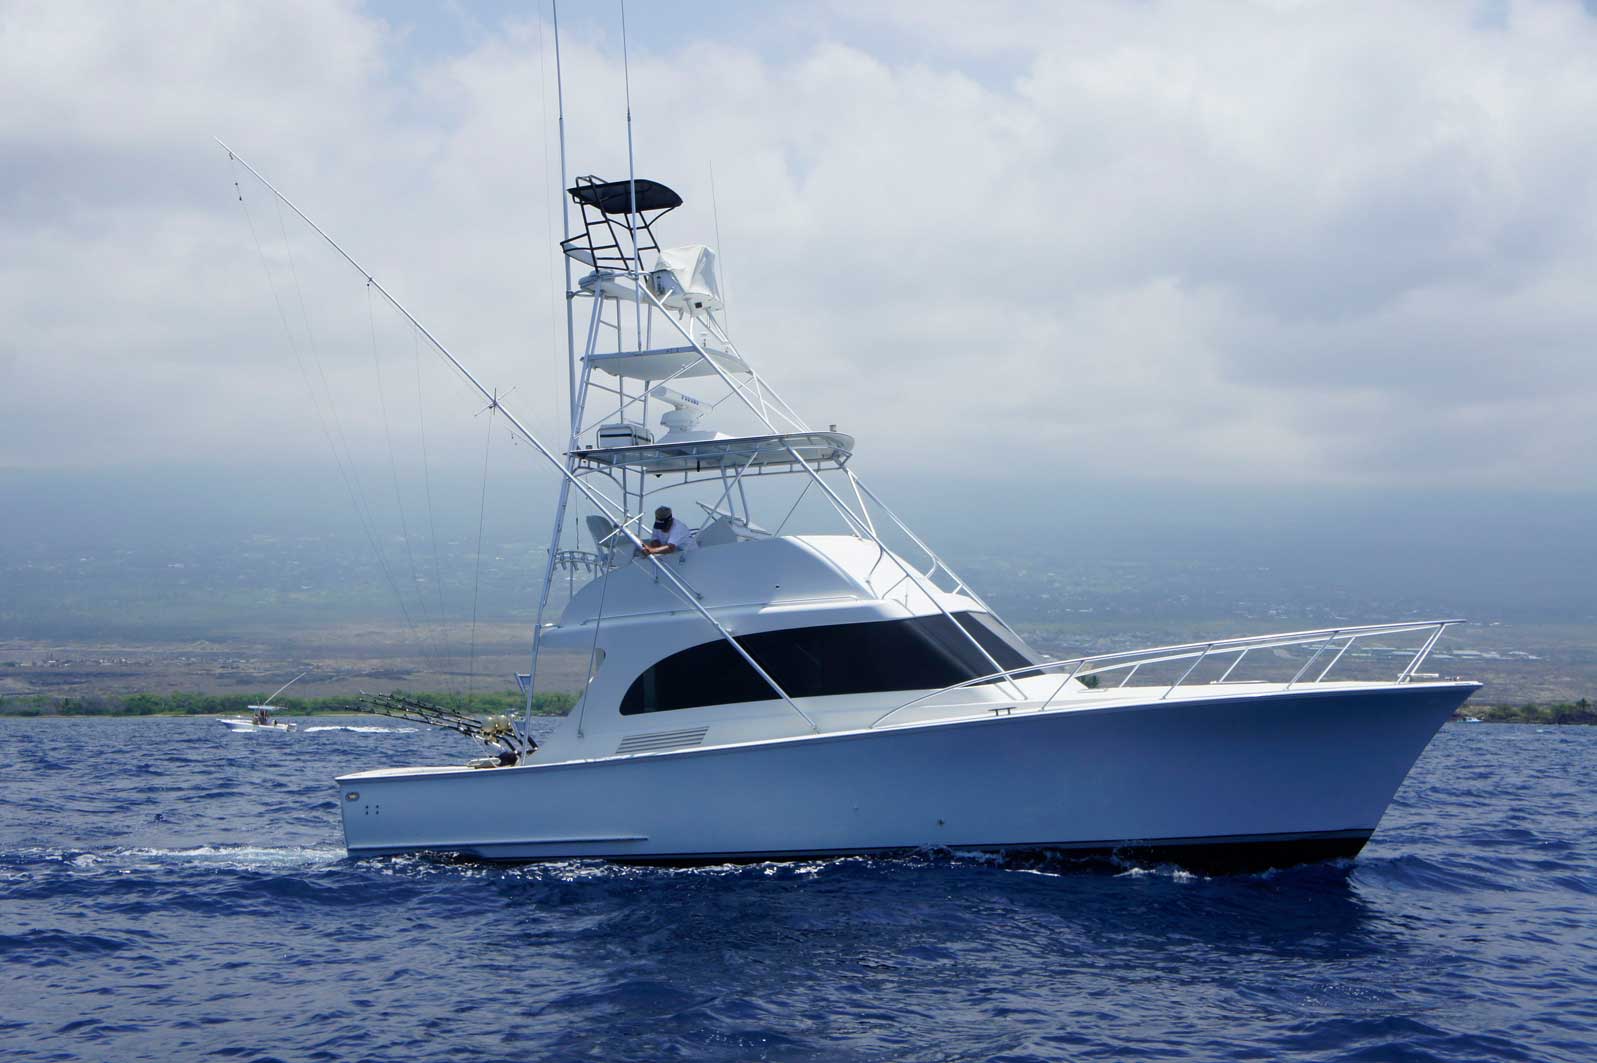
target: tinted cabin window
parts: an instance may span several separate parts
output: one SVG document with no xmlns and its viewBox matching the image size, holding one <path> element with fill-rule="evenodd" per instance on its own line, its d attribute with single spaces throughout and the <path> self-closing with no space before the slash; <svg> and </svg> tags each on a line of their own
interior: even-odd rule
<svg viewBox="0 0 1597 1063">
<path fill-rule="evenodd" d="M 739 636 L 738 642 L 792 697 L 801 697 L 936 688 L 957 684 L 996 671 L 972 641 L 973 637 L 1004 670 L 1035 663 L 1029 653 L 983 613 L 955 614 L 968 636 L 942 615 L 887 621 L 817 626 Z M 671 655 L 645 670 L 631 685 L 621 703 L 622 715 L 776 698 L 774 692 L 726 641 L 718 639 Z"/>
<path fill-rule="evenodd" d="M 998 622 L 991 614 L 967 612 L 953 614 L 960 625 L 976 639 L 992 658 L 1006 670 L 1017 668 L 1037 662 L 1030 650 Z M 1019 679 L 1046 673 L 1039 670 L 1030 670 L 1016 674 Z M 993 671 L 989 667 L 982 674 Z"/>
</svg>

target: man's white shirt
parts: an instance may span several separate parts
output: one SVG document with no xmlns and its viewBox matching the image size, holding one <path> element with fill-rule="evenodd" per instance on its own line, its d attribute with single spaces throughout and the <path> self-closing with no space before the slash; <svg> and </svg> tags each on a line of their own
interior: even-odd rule
<svg viewBox="0 0 1597 1063">
<path fill-rule="evenodd" d="M 691 534 L 691 530 L 679 519 L 674 518 L 669 528 L 663 531 L 658 528 L 652 530 L 650 540 L 652 545 L 670 544 L 680 551 L 696 549 L 698 544 Z"/>
</svg>

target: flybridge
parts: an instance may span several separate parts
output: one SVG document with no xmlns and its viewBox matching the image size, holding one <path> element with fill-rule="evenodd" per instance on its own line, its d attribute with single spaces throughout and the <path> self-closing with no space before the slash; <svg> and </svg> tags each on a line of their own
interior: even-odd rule
<svg viewBox="0 0 1597 1063">
<path fill-rule="evenodd" d="M 795 462 L 807 462 L 818 467 L 841 469 L 852 455 L 853 437 L 842 433 L 828 432 L 809 432 L 673 443 L 664 441 L 619 447 L 598 446 L 573 452 L 572 457 L 587 465 L 637 469 L 656 474 L 669 472 L 692 473 L 728 470 L 748 472 L 757 469 L 762 473 L 773 466 L 791 469 Z"/>
<path fill-rule="evenodd" d="M 732 340 L 725 319 L 726 304 L 716 250 L 701 244 L 664 246 L 658 223 L 684 200 L 661 182 L 640 178 L 610 182 L 589 174 L 566 188 L 568 234 L 559 245 L 568 262 L 589 268 L 567 284 L 572 375 L 572 420 L 566 455 L 569 476 L 557 506 L 534 636 L 533 684 L 539 684 L 544 631 L 563 628 L 568 617 L 548 624 L 552 591 L 564 581 L 570 599 L 606 587 L 634 562 L 626 541 L 648 532 L 650 514 L 663 504 L 695 529 L 695 543 L 704 548 L 760 543 L 787 532 L 826 530 L 788 526 L 810 490 L 850 539 L 869 543 L 881 569 L 895 571 L 897 586 L 921 588 L 915 609 L 947 616 L 950 600 L 987 607 L 862 485 L 848 468 L 856 440 L 836 427 L 813 428 L 775 391 Z M 672 581 L 695 595 L 731 557 L 718 550 L 671 558 Z M 909 566 L 878 539 L 878 529 L 897 528 L 926 558 L 917 568 Z M 570 488 L 579 481 L 604 496 L 605 506 L 567 522 L 570 509 L 592 499 L 576 497 Z M 815 730 L 815 725 L 769 675 L 759 675 L 766 688 Z M 772 499 L 779 486 L 755 494 L 754 483 L 776 477 L 793 482 L 792 497 Z M 695 602 L 698 611 L 731 650 L 738 645 L 724 625 Z M 778 590 L 787 575 L 779 571 L 757 576 Z M 969 650 L 986 660 L 988 650 L 972 640 Z M 595 655 L 608 639 L 587 639 Z M 592 621 L 594 631 L 604 624 L 602 608 Z M 559 649 L 572 649 L 570 638 L 556 638 Z M 957 625 L 949 625 L 957 640 L 968 640 Z"/>
</svg>

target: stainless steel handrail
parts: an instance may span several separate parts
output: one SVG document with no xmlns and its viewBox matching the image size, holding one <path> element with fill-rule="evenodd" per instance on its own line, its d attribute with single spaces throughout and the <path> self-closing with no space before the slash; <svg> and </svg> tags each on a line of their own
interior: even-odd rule
<svg viewBox="0 0 1597 1063">
<path fill-rule="evenodd" d="M 1069 673 L 1049 697 L 1042 700 L 1038 710 L 1046 709 L 1072 679 L 1129 668 L 1128 680 L 1141 666 L 1197 658 L 1175 682 L 1169 684 L 1159 699 L 1168 698 L 1208 656 L 1238 653 L 1238 659 L 1226 670 L 1222 682 L 1249 651 L 1319 643 L 1315 652 L 1291 680 L 1283 685 L 1286 690 L 1298 684 L 1327 647 L 1342 639 L 1347 640 L 1330 663 L 1312 679 L 1300 684 L 1311 686 L 1323 681 L 1354 641 L 1374 636 L 1426 631 L 1431 632 L 1394 681 L 1408 683 L 1448 627 L 1467 623 L 1461 618 L 1346 627 L 1242 637 L 1093 655 L 1026 665 L 973 678 L 918 696 L 889 710 L 871 723 L 872 729 L 904 709 L 963 688 L 1070 668 Z"/>
</svg>

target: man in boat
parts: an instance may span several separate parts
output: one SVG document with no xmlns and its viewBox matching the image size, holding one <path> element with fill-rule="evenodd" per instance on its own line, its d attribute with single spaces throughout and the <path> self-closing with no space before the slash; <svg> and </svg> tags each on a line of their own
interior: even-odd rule
<svg viewBox="0 0 1597 1063">
<path fill-rule="evenodd" d="M 264 708 L 258 708 L 255 712 L 253 722 L 256 726 L 271 726 L 271 720 L 268 711 Z"/>
<path fill-rule="evenodd" d="M 693 549 L 697 545 L 691 534 L 691 530 L 681 521 L 674 518 L 669 506 L 661 506 L 656 509 L 653 529 L 649 540 L 642 548 L 644 553 L 652 555 L 665 555 Z"/>
</svg>

